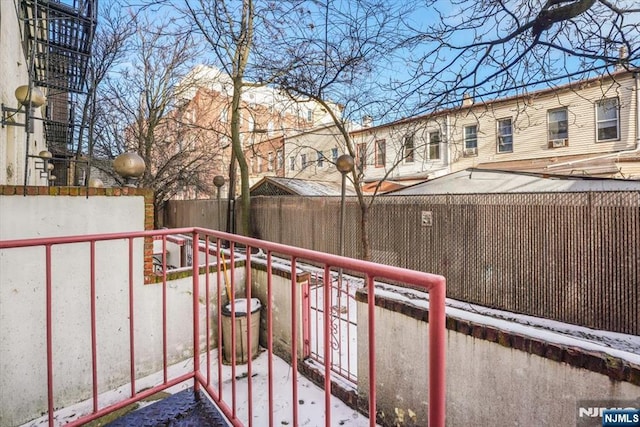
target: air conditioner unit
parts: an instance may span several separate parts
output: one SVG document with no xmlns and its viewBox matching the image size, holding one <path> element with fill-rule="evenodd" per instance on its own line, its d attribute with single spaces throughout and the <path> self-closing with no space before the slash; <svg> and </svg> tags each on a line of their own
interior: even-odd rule
<svg viewBox="0 0 640 427">
<path fill-rule="evenodd" d="M 473 156 L 477 155 L 477 147 L 472 147 L 474 148 L 465 148 L 464 151 L 464 155 L 467 156 Z"/>
<path fill-rule="evenodd" d="M 549 141 L 549 147 L 552 148 L 564 147 L 568 145 L 567 144 L 568 140 L 565 138 L 563 139 L 554 139 Z"/>
</svg>

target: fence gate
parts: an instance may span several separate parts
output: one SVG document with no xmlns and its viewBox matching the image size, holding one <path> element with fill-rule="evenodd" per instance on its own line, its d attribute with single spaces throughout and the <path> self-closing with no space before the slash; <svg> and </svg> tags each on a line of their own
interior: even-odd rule
<svg viewBox="0 0 640 427">
<path fill-rule="evenodd" d="M 330 281 L 330 288 L 326 294 L 330 296 L 330 313 L 325 313 L 324 306 L 324 283 L 322 275 L 319 273 L 312 275 L 309 293 L 309 306 L 311 334 L 310 341 L 310 358 L 324 364 L 324 343 L 330 343 L 331 371 L 356 386 L 357 382 L 357 308 L 355 296 L 357 290 L 363 287 L 364 283 L 361 279 L 333 272 Z M 327 314 L 330 318 L 331 330 L 327 332 L 327 337 L 325 341 L 324 318 Z"/>
</svg>

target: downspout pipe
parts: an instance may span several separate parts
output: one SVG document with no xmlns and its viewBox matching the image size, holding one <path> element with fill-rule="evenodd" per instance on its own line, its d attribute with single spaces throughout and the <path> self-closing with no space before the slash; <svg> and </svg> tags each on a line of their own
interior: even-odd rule
<svg viewBox="0 0 640 427">
<path fill-rule="evenodd" d="M 640 153 L 640 71 L 635 71 L 633 75 L 635 82 L 635 99 L 636 103 L 635 108 L 636 123 L 635 128 L 635 134 L 636 146 L 634 149 L 616 152 L 594 157 L 572 161 L 549 165 L 546 166 L 547 169 L 564 166 L 567 166 L 593 160 L 618 156 L 628 154 Z"/>
</svg>

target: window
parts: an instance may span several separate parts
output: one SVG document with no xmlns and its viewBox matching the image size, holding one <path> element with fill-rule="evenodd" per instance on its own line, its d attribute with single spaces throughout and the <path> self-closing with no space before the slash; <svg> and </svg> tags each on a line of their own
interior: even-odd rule
<svg viewBox="0 0 640 427">
<path fill-rule="evenodd" d="M 313 120 L 313 111 L 310 109 L 308 109 L 307 112 L 307 122 L 310 122 L 310 124 Z"/>
<path fill-rule="evenodd" d="M 252 157 L 250 160 L 250 166 L 251 170 L 254 174 L 257 173 L 256 167 L 256 163 L 254 158 Z"/>
<path fill-rule="evenodd" d="M 357 146 L 357 151 L 356 155 L 357 159 L 357 164 L 360 170 L 364 170 L 366 167 L 366 159 L 367 155 L 366 148 L 366 143 L 359 143 Z"/>
<path fill-rule="evenodd" d="M 296 158 L 295 156 L 291 156 L 290 159 L 290 170 L 296 170 Z"/>
<path fill-rule="evenodd" d="M 257 165 L 258 173 L 262 172 L 262 159 L 259 155 L 257 158 Z"/>
<path fill-rule="evenodd" d="M 386 144 L 385 140 L 377 140 L 376 143 L 375 162 L 375 166 L 377 167 L 381 167 L 385 166 Z"/>
<path fill-rule="evenodd" d="M 278 150 L 276 153 L 277 170 L 281 170 L 283 168 L 284 156 L 283 150 Z"/>
<path fill-rule="evenodd" d="M 334 163 L 337 162 L 338 157 L 338 148 L 332 148 L 331 153 L 332 151 L 332 160 Z"/>
<path fill-rule="evenodd" d="M 323 167 L 324 156 L 322 152 L 320 151 L 318 151 L 317 154 L 317 166 L 319 167 Z"/>
<path fill-rule="evenodd" d="M 268 136 L 272 136 L 274 131 L 274 125 L 272 121 L 268 122 L 267 128 Z"/>
<path fill-rule="evenodd" d="M 273 152 L 269 152 L 268 155 L 267 163 L 267 167 L 268 171 L 273 171 L 274 167 L 274 161 Z"/>
<path fill-rule="evenodd" d="M 477 155 L 477 125 L 470 125 L 464 127 L 464 156 L 473 156 Z"/>
<path fill-rule="evenodd" d="M 301 168 L 304 169 L 307 167 L 307 156 L 306 154 L 302 154 L 301 157 Z"/>
<path fill-rule="evenodd" d="M 255 128 L 255 122 L 254 118 L 250 113 L 248 120 L 248 128 L 249 132 L 254 132 Z"/>
<path fill-rule="evenodd" d="M 403 156 L 405 163 L 410 163 L 414 162 L 414 154 L 415 150 L 414 135 L 412 134 L 406 136 L 404 142 L 404 156 Z"/>
<path fill-rule="evenodd" d="M 429 160 L 435 160 L 440 159 L 440 142 L 441 140 L 440 135 L 440 131 L 435 131 L 433 132 L 429 132 L 428 137 L 429 135 Z"/>
<path fill-rule="evenodd" d="M 615 140 L 619 139 L 620 130 L 619 127 L 618 98 L 608 98 L 597 102 L 596 107 L 596 119 L 597 141 L 602 141 Z"/>
<path fill-rule="evenodd" d="M 227 123 L 228 121 L 228 109 L 224 108 L 223 108 L 220 113 L 220 121 L 223 123 Z"/>
<path fill-rule="evenodd" d="M 567 108 L 561 108 L 548 111 L 548 140 L 549 148 L 554 148 L 566 146 L 568 141 L 568 112 Z"/>
<path fill-rule="evenodd" d="M 506 118 L 504 119 L 499 119 L 497 122 L 497 148 L 498 152 L 513 152 L 513 143 L 512 118 Z"/>
</svg>

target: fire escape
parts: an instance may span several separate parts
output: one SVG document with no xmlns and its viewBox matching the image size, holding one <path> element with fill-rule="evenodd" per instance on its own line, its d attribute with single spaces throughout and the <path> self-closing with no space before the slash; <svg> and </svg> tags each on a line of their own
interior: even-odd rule
<svg viewBox="0 0 640 427">
<path fill-rule="evenodd" d="M 51 162 L 54 166 L 53 172 L 57 178 L 54 184 L 60 186 L 73 185 L 77 174 L 73 169 L 80 159 L 74 158 L 74 133 L 78 124 L 75 112 L 78 97 L 86 93 L 85 81 L 97 19 L 96 14 L 97 0 L 22 0 L 20 5 L 24 26 L 23 38 L 25 53 L 30 62 L 30 76 L 31 84 L 47 89 L 47 103 L 43 118 L 44 132 L 48 147 L 53 156 Z"/>
</svg>

